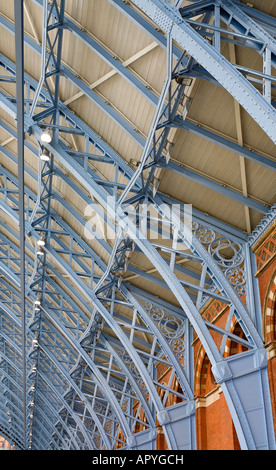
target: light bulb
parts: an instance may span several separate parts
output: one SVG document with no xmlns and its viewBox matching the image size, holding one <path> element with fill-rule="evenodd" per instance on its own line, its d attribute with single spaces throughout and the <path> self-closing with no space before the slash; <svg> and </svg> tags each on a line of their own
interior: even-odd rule
<svg viewBox="0 0 276 470">
<path fill-rule="evenodd" d="M 52 139 L 52 133 L 50 128 L 46 128 L 42 134 L 40 138 L 42 142 L 50 143 Z"/>
<path fill-rule="evenodd" d="M 40 246 L 45 246 L 45 240 L 42 236 L 37 242 L 37 245 Z"/>
<path fill-rule="evenodd" d="M 50 159 L 50 155 L 49 151 L 45 148 L 43 148 L 43 150 L 40 156 L 40 159 L 43 161 L 49 161 Z"/>
</svg>

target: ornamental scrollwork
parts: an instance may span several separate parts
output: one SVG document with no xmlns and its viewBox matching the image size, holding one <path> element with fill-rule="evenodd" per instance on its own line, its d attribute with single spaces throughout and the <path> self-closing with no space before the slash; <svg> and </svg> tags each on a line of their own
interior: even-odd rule
<svg viewBox="0 0 276 470">
<path fill-rule="evenodd" d="M 148 394 L 146 386 L 140 375 L 140 374 L 135 365 L 132 359 L 124 348 L 116 348 L 116 350 L 121 359 L 131 374 L 135 381 L 139 387 L 140 390 L 143 394 L 146 399 L 148 398 L 147 396 Z"/>
<path fill-rule="evenodd" d="M 230 240 L 223 237 L 219 237 L 212 241 L 209 247 L 209 251 L 213 258 L 223 269 L 227 269 L 231 267 L 236 267 L 241 265 L 244 259 L 243 254 L 242 246 L 238 243 Z"/>
<path fill-rule="evenodd" d="M 181 318 L 177 316 L 167 312 L 163 309 L 157 306 L 150 303 L 142 302 L 145 309 L 157 326 L 162 335 L 167 341 L 176 356 L 180 361 L 184 360 L 185 344 L 185 326 L 184 322 Z"/>
<path fill-rule="evenodd" d="M 204 245 L 213 259 L 220 268 L 230 283 L 237 294 L 241 296 L 246 294 L 246 283 L 245 260 L 243 248 L 241 244 L 235 241 L 229 239 L 218 234 L 212 229 L 210 227 L 206 227 L 195 221 L 189 221 L 188 225 L 192 231 L 194 236 Z M 204 295 L 202 298 L 201 306 L 210 298 Z M 208 290 L 212 291 L 212 287 Z"/>
<path fill-rule="evenodd" d="M 234 267 L 227 269 L 225 273 L 227 277 L 233 286 L 235 291 L 240 295 L 244 295 L 246 292 L 246 279 L 244 270 L 239 267 Z"/>
<path fill-rule="evenodd" d="M 205 227 L 199 226 L 195 231 L 195 235 L 199 240 L 201 243 L 205 245 L 209 245 L 211 243 L 215 240 L 215 232 L 211 229 Z"/>
</svg>

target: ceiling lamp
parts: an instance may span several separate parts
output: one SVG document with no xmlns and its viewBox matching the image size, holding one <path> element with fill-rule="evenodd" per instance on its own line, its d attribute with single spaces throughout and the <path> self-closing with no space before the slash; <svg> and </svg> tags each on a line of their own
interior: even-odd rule
<svg viewBox="0 0 276 470">
<path fill-rule="evenodd" d="M 43 132 L 40 138 L 42 142 L 49 143 L 51 142 L 52 138 L 52 133 L 50 128 L 46 128 Z"/>
<path fill-rule="evenodd" d="M 40 236 L 42 237 L 37 241 L 37 245 L 41 247 L 44 246 L 45 246 L 45 238 L 44 236 Z"/>
<path fill-rule="evenodd" d="M 40 156 L 40 159 L 43 161 L 49 161 L 50 159 L 50 155 L 49 151 L 45 148 L 43 148 L 43 150 Z"/>
<path fill-rule="evenodd" d="M 39 297 L 37 297 L 37 298 L 34 303 L 34 304 L 39 306 L 40 304 L 41 306 L 41 301 Z"/>
<path fill-rule="evenodd" d="M 34 338 L 32 342 L 34 348 L 37 348 L 38 346 L 38 340 Z"/>
<path fill-rule="evenodd" d="M 39 246 L 36 253 L 38 254 L 36 255 L 43 256 L 44 254 L 44 250 L 40 247 L 42 246 Z"/>
</svg>

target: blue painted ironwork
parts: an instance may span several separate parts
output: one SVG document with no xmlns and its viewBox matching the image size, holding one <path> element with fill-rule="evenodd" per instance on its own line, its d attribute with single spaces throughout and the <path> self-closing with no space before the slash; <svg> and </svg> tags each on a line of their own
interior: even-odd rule
<svg viewBox="0 0 276 470">
<path fill-rule="evenodd" d="M 67 157 L 67 161 L 68 163 L 68 159 Z M 62 152 L 61 151 L 61 153 L 62 153 Z"/>
<path fill-rule="evenodd" d="M 67 158 L 67 162 L 68 164 L 68 160 Z"/>
<path fill-rule="evenodd" d="M 26 377 L 26 323 L 25 300 L 25 225 L 24 202 L 24 153 L 25 149 L 24 142 L 25 135 L 24 110 L 24 42 L 23 33 L 24 29 L 23 10 L 23 3 L 17 0 L 14 0 L 15 22 L 15 42 L 16 64 L 16 92 L 17 114 L 17 143 L 18 165 L 18 177 L 20 198 L 19 209 L 20 227 L 20 248 L 21 268 L 20 272 L 21 304 L 22 328 L 22 364 L 23 376 L 22 383 L 23 395 L 24 433 L 24 448 L 26 448 L 27 432 L 26 428 L 27 424 L 26 408 L 27 404 Z"/>
<path fill-rule="evenodd" d="M 43 261 L 40 265 L 32 246 L 28 248 L 32 256 L 27 260 L 28 300 L 30 306 L 41 295 L 39 310 L 33 311 L 29 305 L 28 341 L 30 350 L 29 403 L 31 411 L 28 425 L 30 444 L 36 448 L 114 448 L 119 444 L 131 450 L 154 446 L 156 417 L 163 428 L 170 449 L 195 448 L 194 406 L 192 388 L 193 375 L 189 331 L 192 325 L 211 361 L 213 372 L 226 397 L 242 448 L 275 448 L 266 366 L 266 358 L 261 339 L 259 320 L 251 290 L 252 275 L 247 247 L 242 236 L 226 234 L 205 223 L 187 220 L 182 213 L 175 214 L 151 184 L 156 165 L 160 164 L 168 130 L 165 126 L 161 141 L 154 146 L 153 166 L 148 161 L 141 171 L 150 170 L 150 178 L 130 169 L 124 161 L 58 101 L 58 80 L 55 93 L 39 89 L 37 105 L 43 104 L 44 112 L 26 114 L 26 128 L 39 142 L 45 118 L 53 115 L 54 142 L 44 145 L 52 156 L 50 166 L 44 165 L 40 174 L 42 191 L 39 197 L 26 188 L 26 232 L 36 243 L 42 231 L 46 236 Z M 51 209 L 52 196 L 84 227 L 84 222 L 66 201 L 53 192 L 51 179 L 54 174 L 68 183 L 83 201 L 87 201 L 87 195 L 54 165 L 54 159 L 62 163 L 106 210 L 108 215 L 95 203 L 95 211 L 105 224 L 116 232 L 118 224 L 121 228 L 113 251 L 101 236 L 96 239 L 111 257 L 108 265 Z M 204 65 L 200 48 L 213 60 L 219 59 L 219 31 L 215 29 L 215 49 L 203 42 L 199 33 L 201 25 L 195 32 L 177 12 L 179 1 L 173 5 L 156 1 L 135 1 L 154 21 L 181 43 L 188 36 L 188 51 L 193 56 L 187 64 L 192 68 L 195 59 Z M 16 329 L 10 329 L 4 315 L 1 327 L 1 356 L 6 374 L 3 384 L 11 414 L 15 439 L 22 440 L 22 415 L 20 393 L 22 389 L 22 362 Z M 177 308 L 123 282 L 124 272 L 131 272 L 131 256 L 134 251 L 150 260 L 179 304 Z M 7 280 L 1 284 L 5 298 L 9 299 L 8 285 L 12 284 L 11 309 L 5 311 L 14 324 L 21 325 L 14 315 L 18 296 L 19 249 L 11 240 L 2 236 L 4 243 L 0 264 L 0 268 Z M 138 214 L 143 201 L 145 210 L 153 208 L 168 223 L 166 243 L 149 240 L 143 231 L 147 223 L 140 226 L 135 223 L 122 203 L 129 192 Z M 270 135 L 266 117 L 273 116 L 270 103 L 257 96 L 249 83 L 238 75 L 235 69 L 222 60 L 222 68 L 214 70 L 215 79 L 227 88 L 224 75 L 227 70 L 254 101 L 249 111 Z M 201 318 L 201 310 L 207 299 L 219 299 L 229 306 L 229 320 L 234 315 L 244 331 L 245 340 Z M 18 181 L 2 167 L 5 184 L 2 189 L 1 209 L 18 225 Z M 51 53 L 47 60 L 51 67 L 50 76 L 59 77 L 63 13 L 59 16 L 57 2 L 52 2 L 49 17 L 56 16 L 57 20 L 51 28 L 58 27 L 59 45 L 57 58 Z M 58 137 L 61 132 L 76 132 L 86 140 L 87 151 L 77 157 Z M 114 182 L 104 182 L 88 164 L 89 159 L 99 158 L 98 150 L 102 157 L 114 166 Z M 248 350 L 237 357 L 224 358 L 224 348 L 227 337 L 244 346 Z M 174 119 L 183 93 L 181 82 L 167 109 L 168 117 Z M 158 364 L 165 364 L 170 370 L 169 386 L 164 386 L 155 375 Z M 11 115 L 16 118 L 15 102 L 1 92 L 1 106 Z M 188 271 L 178 266 L 177 257 L 197 264 L 198 272 L 191 269 L 191 279 L 187 279 Z M 166 407 L 166 401 L 169 394 L 183 401 L 178 406 Z M 221 335 L 220 349 L 215 344 L 209 330 L 214 330 Z M 267 115 L 256 118 L 254 108 L 257 102 Z M 131 15 L 147 29 L 150 25 L 132 10 Z M 119 188 L 124 190 L 120 209 L 116 210 Z M 43 424 L 45 430 L 40 436 L 35 430 L 35 423 Z M 125 176 L 127 184 L 118 186 L 118 172 Z M 148 227 L 161 234 L 161 219 L 157 219 L 155 227 Z M 145 433 L 135 433 L 136 423 L 145 426 Z M 67 118 L 68 128 L 60 125 L 60 116 Z M 88 153 L 88 143 L 92 143 L 98 153 Z M 177 49 L 169 47 L 168 64 Z M 182 391 L 176 391 L 172 384 L 177 378 Z M 26 87 L 37 89 L 32 80 L 26 80 Z M 0 414 L 3 424 L 7 408 L 3 407 Z M 159 113 L 152 129 L 152 138 L 160 117 Z M 246 295 L 247 307 L 240 301 L 240 295 Z M 231 89 L 232 95 L 242 102 L 239 90 L 237 94 Z M 254 393 L 250 396 L 243 391 L 249 386 Z M 142 423 L 140 413 L 143 409 L 147 420 Z M 144 156 L 148 158 L 149 140 Z M 2 148 L 12 161 L 14 157 Z M 89 229 L 94 236 L 101 234 Z M 13 371 L 7 368 L 10 361 Z"/>
<path fill-rule="evenodd" d="M 78 88 L 104 111 L 125 131 L 141 146 L 144 147 L 145 141 L 143 137 L 119 114 L 114 110 L 99 96 L 79 79 L 67 68 L 63 66 L 62 70 L 66 77 L 74 83 Z M 167 122 L 163 122 L 161 126 L 170 127 L 181 127 L 204 137 L 237 153 L 255 161 L 262 165 L 274 170 L 275 166 L 273 160 L 271 160 L 239 146 L 233 143 L 202 129 L 200 129 L 190 123 L 186 123 L 178 118 L 176 121 Z M 248 197 L 244 196 L 233 190 L 215 182 L 194 172 L 183 169 L 180 165 L 174 164 L 174 170 L 181 173 L 185 172 L 185 177 L 196 181 L 200 184 L 210 187 L 214 190 L 240 203 L 259 211 L 265 213 L 267 209 L 261 204 L 252 200 Z M 35 42 L 26 37 L 27 44 L 40 54 L 40 49 Z M 13 32 L 13 26 L 5 19 L 0 17 L 2 23 L 9 31 Z M 39 118 L 42 119 L 48 116 L 51 111 L 47 108 L 39 114 Z M 77 130 L 63 128 L 59 126 L 60 132 L 77 132 Z"/>
<path fill-rule="evenodd" d="M 234 404 L 235 399 L 234 398 L 235 393 L 233 384 L 230 380 L 232 376 L 230 369 L 226 365 L 217 367 L 222 361 L 217 362 L 218 358 L 216 360 L 216 354 L 215 350 L 211 344 L 210 345 L 211 347 L 208 352 L 209 357 L 214 354 L 212 362 L 214 361 L 213 369 L 217 376 L 218 380 L 224 383 L 229 381 L 228 385 L 227 393 L 228 399 L 234 393 L 232 396 L 233 401 L 230 401 L 229 405 L 233 413 L 236 405 L 238 408 L 238 403 Z M 160 19 L 159 23 L 168 34 L 169 35 L 173 29 L 171 17 L 165 19 L 164 6 L 161 2 L 146 2 L 135 2 L 139 6 L 150 16 L 155 20 Z M 240 433 L 240 438 L 244 445 L 249 447 L 254 446 L 254 438 L 250 431 L 248 427 L 247 419 L 245 414 L 241 413 L 238 419 L 241 426 L 238 432 L 243 428 L 243 438 Z M 132 239 L 136 241 L 136 242 L 145 254 L 149 256 L 151 260 L 153 260 L 154 254 L 150 247 L 150 244 L 145 242 L 146 241 L 141 242 L 140 233 L 137 237 L 137 229 L 133 228 L 131 231 L 130 227 L 131 223 L 127 219 L 127 231 L 130 235 Z M 248 315 L 240 302 L 237 302 L 237 297 L 234 301 L 235 294 L 234 296 L 228 288 L 223 280 L 224 289 L 224 293 L 228 292 L 232 301 L 236 309 L 239 303 L 238 309 L 240 313 L 243 309 L 245 311 L 239 319 L 239 321 L 246 322 L 249 320 Z M 220 243 L 219 238 L 216 242 L 216 247 L 214 252 L 212 254 L 212 248 L 214 249 L 211 244 L 211 256 L 215 257 L 216 261 L 219 265 L 221 264 L 228 270 L 230 265 L 226 266 L 225 260 L 222 259 L 223 257 L 219 255 L 219 247 Z M 188 245 L 186 240 L 186 246 L 195 246 L 192 250 L 197 253 L 201 251 L 201 255 L 207 264 L 208 268 L 214 269 L 213 261 L 209 259 L 208 263 L 206 255 L 199 249 L 197 241 L 190 242 L 190 245 Z M 258 337 L 254 332 L 254 339 L 251 335 L 253 332 L 252 325 L 250 326 L 251 334 L 247 329 L 246 335 L 249 339 L 251 336 L 251 340 L 261 351 L 261 342 Z M 115 243 L 115 244 L 109 267 L 110 270 L 116 258 L 116 252 L 119 245 Z M 119 202 L 122 204 L 124 202 L 124 198 L 128 191 L 130 191 L 132 182 L 130 183 L 121 197 Z M 167 279 L 167 284 L 170 279 L 170 274 L 166 268 L 166 266 L 163 266 L 166 271 L 163 275 L 164 279 Z M 181 295 L 178 296 L 180 289 L 175 282 L 174 287 L 176 291 L 175 295 L 180 299 Z M 234 263 L 234 258 L 230 261 L 233 262 L 231 269 L 235 268 L 235 263 L 241 264 L 241 259 L 237 260 Z M 263 363 L 261 367 L 265 367 L 263 360 L 266 354 L 260 352 L 260 357 L 263 356 L 259 363 Z M 156 262 L 155 266 L 159 265 L 159 273 L 162 270 L 160 260 L 156 258 Z M 152 201 L 154 203 L 158 211 L 158 198 Z M 175 217 L 175 224 L 179 232 L 179 222 Z M 221 367 L 225 372 L 220 376 L 217 370 L 218 368 L 219 372 Z M 173 11 L 168 9 L 169 13 L 168 15 L 174 16 Z M 230 276 L 229 272 L 227 275 L 231 283 L 232 277 L 232 273 Z M 138 199 L 134 196 L 131 200 L 131 203 Z M 137 170 L 137 175 L 140 175 L 143 170 L 140 169 L 139 172 Z M 234 252 L 235 256 L 239 251 L 234 250 L 232 245 L 231 245 Z M 187 303 L 181 303 L 185 309 L 184 305 L 189 308 Z M 217 279 L 221 277 L 218 272 L 216 272 Z M 141 164 L 145 165 L 146 160 L 143 160 Z M 206 330 L 203 335 L 206 341 Z M 159 7 L 161 11 L 157 10 L 156 4 L 158 4 L 158 9 Z M 206 270 L 203 279 L 203 284 L 206 274 Z M 248 89 L 247 84 L 244 84 L 245 88 Z M 132 181 L 135 182 L 136 174 Z M 123 213 L 118 217 L 124 217 Z M 270 441 L 272 434 L 272 430 L 269 439 Z M 169 219 L 169 214 L 167 210 L 167 216 Z M 228 244 L 227 239 L 224 243 Z M 176 17 L 172 19 L 176 21 Z M 263 102 L 264 108 L 266 104 Z M 182 229 L 182 237 L 183 235 L 183 227 Z M 205 341 L 202 339 L 203 345 Z M 148 188 L 146 185 L 146 192 Z M 194 318 L 196 314 L 194 311 Z M 218 282 L 221 283 L 222 279 Z M 164 208 L 162 212 L 165 212 Z M 171 284 L 173 289 L 173 282 L 172 284 Z M 200 320 L 198 317 L 198 323 Z M 183 242 L 185 239 L 184 235 Z M 244 282 L 242 280 L 242 285 Z M 195 248 L 196 244 L 197 248 Z M 237 271 L 235 275 L 236 277 Z M 192 304 L 190 307 L 192 308 Z M 249 321 L 248 327 L 250 323 Z M 237 309 L 236 314 L 237 316 Z M 238 422 L 237 425 L 238 428 Z"/>
<path fill-rule="evenodd" d="M 167 33 L 170 31 L 174 40 L 181 45 L 182 44 L 194 60 L 198 62 L 231 94 L 262 128 L 273 141 L 276 142 L 272 127 L 275 120 L 275 111 L 271 105 L 243 76 L 236 68 L 225 59 L 222 55 L 197 33 L 181 16 L 179 12 L 174 9 L 168 4 L 158 0 L 154 0 L 147 2 L 141 0 L 132 2 L 140 8 Z M 255 39 L 263 40 L 260 33 Z"/>
<path fill-rule="evenodd" d="M 128 178 L 133 175 L 133 170 L 125 164 L 125 162 L 116 155 L 113 149 L 111 149 L 89 129 L 63 105 L 59 102 L 60 115 L 66 119 L 74 127 L 66 128 L 67 133 L 76 131 L 83 132 L 92 144 L 105 155 L 106 161 L 115 164 L 115 161 L 119 166 L 119 170 L 124 176 Z M 272 160 L 265 159 L 261 156 L 236 145 L 225 139 L 221 139 L 208 131 L 201 130 L 190 123 L 182 121 L 178 121 L 174 120 L 173 126 L 180 126 L 192 132 L 216 143 L 230 150 L 240 154 L 272 169 L 274 168 Z M 252 205 L 263 213 L 266 209 L 261 205 L 256 204 L 248 198 L 245 198 L 228 189 L 224 190 L 221 186 L 218 185 L 214 188 L 219 191 L 223 191 L 234 200 L 238 200 L 246 205 Z M 13 73 L 14 67 L 13 63 L 2 56 L 2 65 L 8 71 Z M 27 88 L 37 88 L 36 82 L 28 76 L 25 76 L 26 84 Z M 83 154 L 84 164 L 87 166 L 88 159 L 97 157 L 90 154 Z M 203 178 L 203 181 L 198 175 L 194 174 L 193 176 L 198 181 L 208 185 L 208 180 Z M 6 128 L 11 135 L 15 135 L 13 131 L 7 128 L 6 124 L 2 123 L 3 128 Z M 176 165 L 176 170 L 180 172 L 184 170 L 182 167 Z M 166 196 L 159 194 L 164 200 L 169 201 Z M 170 127 L 171 123 L 164 123 L 164 126 Z M 75 153 L 71 150 L 68 150 L 71 155 Z M 82 159 L 81 153 L 78 153 L 80 159 Z M 205 217 L 204 214 L 200 214 L 201 217 Z M 103 182 L 100 184 L 107 184 L 107 182 Z M 214 219 L 213 223 L 218 223 Z M 66 129 L 62 128 L 63 133 Z M 229 227 L 228 230 L 234 230 Z M 28 147 L 33 151 L 31 146 Z M 97 175 L 94 176 L 99 180 Z"/>
<path fill-rule="evenodd" d="M 14 193 L 15 195 L 14 191 L 11 196 L 7 190 L 7 194 L 8 193 L 6 197 L 11 198 L 12 198 L 13 202 L 15 201 L 14 198 Z M 177 361 L 175 366 L 177 371 L 179 368 L 179 372 L 180 376 L 182 375 L 181 370 L 177 364 Z M 143 407 L 144 410 L 146 408 L 144 404 Z M 10 178 L 12 177 L 9 174 Z"/>
<path fill-rule="evenodd" d="M 88 136 L 91 143 L 107 157 L 111 163 L 118 164 L 121 172 L 127 178 L 133 176 L 133 170 L 127 166 L 125 162 L 116 155 L 116 153 L 111 149 L 89 129 L 63 105 L 59 104 L 62 110 L 61 115 L 70 122 L 70 124 L 79 129 L 83 129 L 87 139 Z M 236 233 L 239 238 L 244 239 L 245 235 L 229 226 L 223 225 L 218 221 L 201 213 L 193 209 L 194 213 L 196 213 L 199 218 L 204 220 L 208 224 L 207 220 L 212 222 L 212 225 L 218 225 L 222 231 L 226 229 L 227 233 Z M 12 71 L 14 66 L 10 61 L 2 57 L 1 61 L 7 70 Z M 158 195 L 168 204 L 176 204 L 180 201 L 174 201 L 158 192 Z M 15 133 L 6 123 L 2 122 L 1 124 L 2 128 L 10 134 L 15 137 Z M 36 87 L 36 83 L 29 77 L 25 75 L 26 86 Z M 36 155 L 37 151 L 27 141 L 26 145 L 29 150 Z M 83 165 L 87 168 L 87 159 L 90 157 L 85 155 L 78 161 L 82 164 L 82 158 L 84 161 Z M 2 148 L 2 151 L 11 158 L 11 155 L 6 149 Z M 66 180 L 66 177 L 60 173 L 61 177 Z M 66 150 L 72 155 L 71 149 Z M 100 181 L 96 174 L 97 181 Z M 58 198 L 58 195 L 54 196 Z"/>
<path fill-rule="evenodd" d="M 144 406 L 144 408 L 145 408 L 145 407 Z"/>
</svg>

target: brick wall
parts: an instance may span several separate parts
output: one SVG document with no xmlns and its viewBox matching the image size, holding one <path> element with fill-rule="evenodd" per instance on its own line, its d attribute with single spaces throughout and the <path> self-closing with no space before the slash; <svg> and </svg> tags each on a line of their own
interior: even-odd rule
<svg viewBox="0 0 276 470">
<path fill-rule="evenodd" d="M 197 356 L 195 372 L 196 421 L 197 437 L 197 446 L 198 450 L 235 450 L 240 448 L 229 409 L 221 389 L 215 380 L 211 370 L 211 364 L 204 350 L 199 341 L 196 341 L 195 348 L 197 352 Z M 222 317 L 219 322 L 222 323 Z"/>
<path fill-rule="evenodd" d="M 274 425 L 276 431 L 276 231 L 275 224 L 253 248 L 256 257 L 257 265 L 257 269 L 256 276 L 258 280 L 260 295 L 261 306 L 263 315 L 263 334 L 264 344 L 267 351 L 268 359 L 268 374 L 270 387 Z"/>
<path fill-rule="evenodd" d="M 235 429 L 234 428 L 231 416 L 224 396 L 219 387 L 211 394 L 207 395 L 205 402 L 197 400 L 196 424 L 197 426 L 197 445 L 199 450 L 239 450 L 240 448 Z"/>
</svg>

